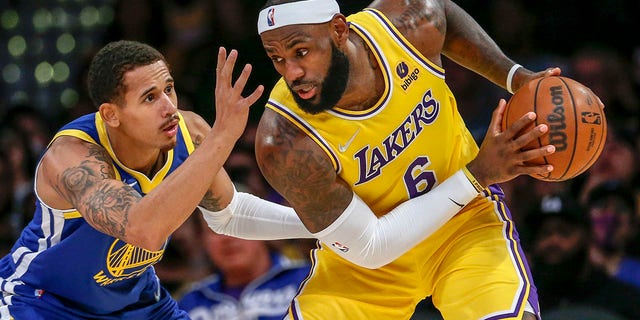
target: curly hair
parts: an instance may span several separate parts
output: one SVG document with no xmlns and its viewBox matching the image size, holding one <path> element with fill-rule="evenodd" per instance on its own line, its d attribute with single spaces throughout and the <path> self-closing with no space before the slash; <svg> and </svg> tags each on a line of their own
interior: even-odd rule
<svg viewBox="0 0 640 320">
<path fill-rule="evenodd" d="M 152 64 L 158 61 L 164 61 L 169 66 L 164 56 L 156 49 L 146 44 L 135 41 L 122 40 L 109 43 L 97 52 L 90 64 L 87 79 L 87 84 L 90 97 L 95 107 L 98 108 L 101 104 L 112 102 L 119 103 L 123 101 L 123 95 L 126 90 L 123 77 L 125 73 L 138 67 Z"/>
</svg>

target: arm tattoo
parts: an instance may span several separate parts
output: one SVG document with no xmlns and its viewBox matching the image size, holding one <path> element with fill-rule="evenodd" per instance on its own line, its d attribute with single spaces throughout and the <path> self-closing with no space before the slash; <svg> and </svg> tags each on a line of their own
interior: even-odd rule
<svg viewBox="0 0 640 320">
<path fill-rule="evenodd" d="M 294 142 L 300 139 L 302 133 L 285 119 L 277 116 L 277 132 L 273 134 L 278 151 L 267 153 L 265 160 L 271 165 L 265 166 L 265 173 L 289 202 L 295 205 L 305 224 L 312 230 L 319 230 L 333 222 L 342 210 L 335 207 L 336 201 L 329 201 L 329 199 L 351 199 L 350 189 L 344 188 L 335 188 L 335 171 L 324 153 L 320 153 L 305 147 L 297 147 Z"/>
<path fill-rule="evenodd" d="M 98 146 L 91 146 L 86 160 L 82 161 L 78 166 L 68 168 L 58 176 L 55 187 L 56 191 L 64 198 L 71 203 L 80 211 L 87 222 L 100 231 L 122 239 L 126 234 L 129 211 L 132 205 L 138 202 L 141 197 L 132 187 L 126 185 L 118 186 L 109 182 L 115 178 L 111 159 L 104 149 Z"/>
<path fill-rule="evenodd" d="M 202 200 L 199 205 L 209 210 L 214 211 L 218 211 L 223 209 L 223 208 L 220 204 L 220 197 L 215 197 L 213 193 L 209 190 L 208 189 Z"/>
<path fill-rule="evenodd" d="M 119 188 L 114 187 L 108 184 L 102 184 L 97 191 L 88 196 L 85 203 L 84 217 L 91 225 L 108 234 L 121 239 L 125 237 L 127 228 L 129 211 L 132 205 L 139 201 L 141 197 L 130 187 L 125 185 Z"/>
<path fill-rule="evenodd" d="M 199 135 L 192 139 L 193 146 L 194 144 L 194 149 L 197 149 L 200 145 L 202 143 L 202 139 Z"/>
<path fill-rule="evenodd" d="M 446 25 L 442 15 L 437 14 L 437 12 L 442 12 L 442 10 L 438 11 L 434 6 L 441 6 L 433 1 L 415 0 L 410 0 L 406 6 L 406 10 L 400 14 L 401 15 L 393 20 L 393 24 L 400 30 L 411 31 L 418 29 L 422 25 L 426 23 L 430 23 L 443 34 L 446 32 Z"/>
</svg>

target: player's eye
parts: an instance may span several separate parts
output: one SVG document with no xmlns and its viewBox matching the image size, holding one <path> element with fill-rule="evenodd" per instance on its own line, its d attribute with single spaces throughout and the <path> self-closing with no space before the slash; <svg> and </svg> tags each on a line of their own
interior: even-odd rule
<svg viewBox="0 0 640 320">
<path fill-rule="evenodd" d="M 174 88 L 173 85 L 168 85 L 165 89 L 165 93 L 170 95 L 173 91 Z"/>
<path fill-rule="evenodd" d="M 297 56 L 299 57 L 303 57 L 307 55 L 309 51 L 306 49 L 298 49 L 296 52 Z"/>
</svg>

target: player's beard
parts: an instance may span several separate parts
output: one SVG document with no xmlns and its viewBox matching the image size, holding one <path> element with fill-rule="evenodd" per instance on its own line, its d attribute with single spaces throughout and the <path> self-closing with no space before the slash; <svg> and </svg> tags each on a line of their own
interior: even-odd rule
<svg viewBox="0 0 640 320">
<path fill-rule="evenodd" d="M 323 111 L 333 108 L 341 98 L 346 88 L 349 77 L 349 61 L 346 55 L 342 52 L 332 43 L 332 52 L 331 63 L 327 72 L 327 74 L 322 83 L 319 102 L 314 103 L 309 100 L 302 99 L 296 92 L 292 91 L 294 99 L 302 110 L 311 114 L 317 114 Z M 294 80 L 293 87 L 297 84 Z"/>
</svg>

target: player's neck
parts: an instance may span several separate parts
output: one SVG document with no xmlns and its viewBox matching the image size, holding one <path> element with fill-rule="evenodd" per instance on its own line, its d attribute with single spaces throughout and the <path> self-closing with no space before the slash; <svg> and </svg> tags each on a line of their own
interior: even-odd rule
<svg viewBox="0 0 640 320">
<path fill-rule="evenodd" d="M 337 106 L 344 109 L 353 110 L 365 110 L 370 108 L 377 103 L 384 91 L 385 84 L 384 84 L 382 72 L 379 67 L 378 61 L 372 51 L 362 39 L 357 35 L 353 34 L 349 37 L 354 46 L 349 55 L 350 63 L 349 81 L 342 99 L 338 102 Z"/>
<path fill-rule="evenodd" d="M 121 137 L 116 130 L 107 129 L 107 133 L 111 147 L 118 161 L 128 168 L 139 172 L 150 178 L 152 178 L 163 166 L 166 161 L 166 154 L 168 153 L 158 149 L 143 148 L 137 145 L 132 145 L 126 137 Z"/>
</svg>

